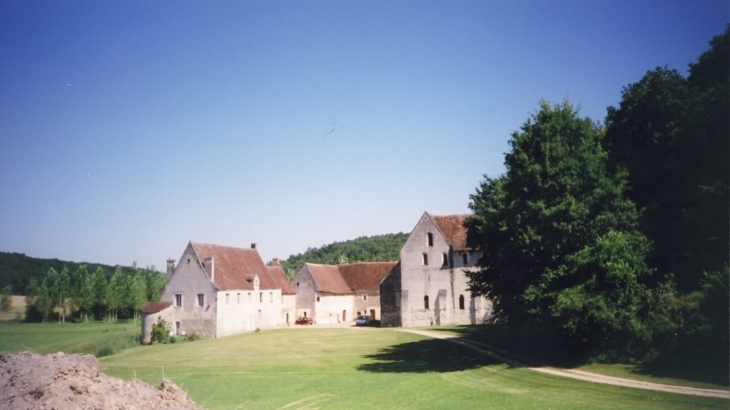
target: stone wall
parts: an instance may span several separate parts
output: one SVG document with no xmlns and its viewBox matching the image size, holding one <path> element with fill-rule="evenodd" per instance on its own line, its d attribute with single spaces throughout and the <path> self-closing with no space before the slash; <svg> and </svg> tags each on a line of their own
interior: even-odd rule
<svg viewBox="0 0 730 410">
<path fill-rule="evenodd" d="M 213 337 L 219 337 L 216 333 L 216 301 L 218 296 L 216 290 L 192 252 L 192 248 L 188 247 L 182 256 L 172 275 L 161 291 L 161 301 L 172 301 L 171 313 L 165 319 L 171 321 L 173 332 L 177 331 L 176 322 L 180 323 L 180 332 L 193 333 Z M 198 294 L 203 294 L 203 306 L 198 306 Z M 177 306 L 178 295 L 180 295 L 181 306 Z"/>
</svg>

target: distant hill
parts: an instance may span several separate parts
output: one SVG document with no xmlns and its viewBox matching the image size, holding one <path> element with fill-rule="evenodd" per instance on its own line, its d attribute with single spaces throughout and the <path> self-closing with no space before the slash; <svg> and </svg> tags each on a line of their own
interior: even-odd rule
<svg viewBox="0 0 730 410">
<path fill-rule="evenodd" d="M 291 256 L 287 259 L 280 262 L 282 266 L 291 280 L 306 263 L 331 264 L 362 262 L 389 261 L 398 261 L 400 249 L 408 238 L 408 234 L 402 233 L 368 236 L 342 242 L 337 242 L 317 248 L 308 248 L 306 252 Z"/>
<path fill-rule="evenodd" d="M 20 253 L 14 253 L 0 252 L 0 289 L 11 284 L 12 293 L 16 295 L 23 295 L 30 279 L 34 277 L 39 280 L 45 276 L 50 268 L 60 271 L 65 267 L 70 271 L 76 271 L 80 265 L 87 265 L 88 270 L 94 272 L 100 265 L 108 277 L 112 275 L 115 269 L 114 266 L 92 263 L 82 263 L 58 260 L 59 259 L 45 259 L 30 257 Z M 126 267 L 122 266 L 122 271 L 125 275 L 131 271 L 131 267 Z"/>
</svg>

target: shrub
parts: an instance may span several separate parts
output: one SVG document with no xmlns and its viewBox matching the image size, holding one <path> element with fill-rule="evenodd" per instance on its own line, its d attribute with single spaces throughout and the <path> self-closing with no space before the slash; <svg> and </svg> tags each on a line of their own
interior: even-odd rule
<svg viewBox="0 0 730 410">
<path fill-rule="evenodd" d="M 159 317 L 157 323 L 152 326 L 151 339 L 151 343 L 166 343 L 170 340 L 169 334 L 170 324 L 161 317 Z"/>
</svg>

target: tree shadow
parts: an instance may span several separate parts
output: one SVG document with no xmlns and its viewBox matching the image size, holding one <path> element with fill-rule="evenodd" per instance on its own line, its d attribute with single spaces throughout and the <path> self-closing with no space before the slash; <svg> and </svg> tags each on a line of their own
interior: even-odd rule
<svg viewBox="0 0 730 410">
<path fill-rule="evenodd" d="M 524 359 L 534 365 L 543 365 L 567 369 L 579 367 L 593 362 L 588 349 L 581 340 L 566 338 L 551 328 L 536 326 L 499 325 L 473 325 L 438 327 L 429 328 L 428 332 L 458 334 L 458 340 L 473 341 L 492 347 L 498 352 L 508 352 L 518 358 Z M 727 386 L 729 372 L 727 347 L 716 346 L 713 350 L 707 346 L 707 342 L 702 340 L 687 339 L 664 351 L 659 355 L 640 363 L 633 362 L 631 373 L 655 377 L 668 378 Z"/>
<path fill-rule="evenodd" d="M 377 353 L 364 356 L 364 357 L 375 361 L 358 366 L 358 370 L 363 371 L 382 373 L 407 373 L 450 372 L 474 369 L 489 365 L 502 363 L 477 352 L 449 341 L 434 339 L 428 339 L 400 344 L 383 349 Z"/>
</svg>

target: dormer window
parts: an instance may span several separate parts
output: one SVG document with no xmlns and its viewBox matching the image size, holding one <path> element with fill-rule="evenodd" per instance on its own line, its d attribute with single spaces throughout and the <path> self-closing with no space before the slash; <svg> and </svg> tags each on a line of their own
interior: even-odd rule
<svg viewBox="0 0 730 410">
<path fill-rule="evenodd" d="M 427 232 L 427 246 L 432 247 L 433 247 L 433 235 L 430 231 L 428 234 Z"/>
</svg>

